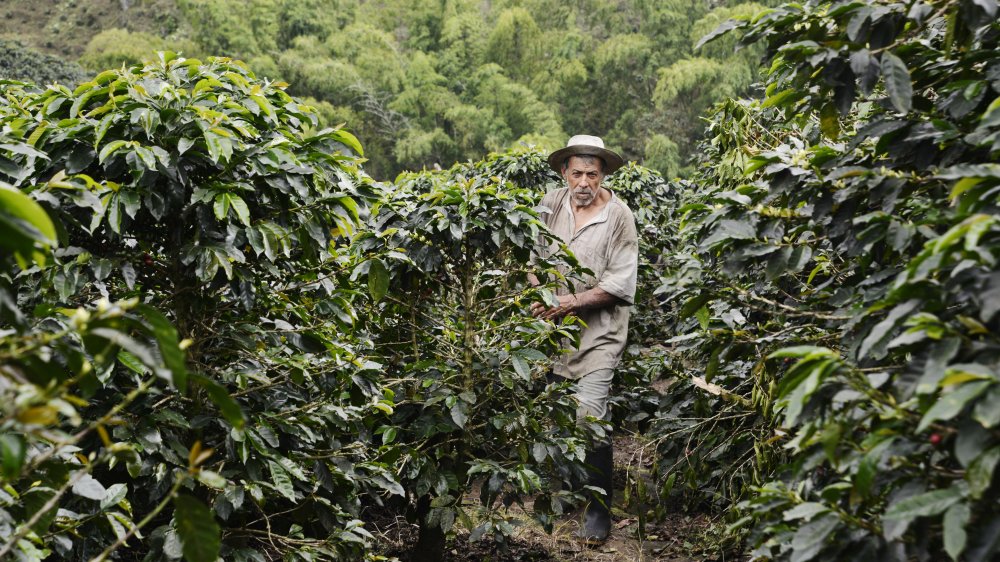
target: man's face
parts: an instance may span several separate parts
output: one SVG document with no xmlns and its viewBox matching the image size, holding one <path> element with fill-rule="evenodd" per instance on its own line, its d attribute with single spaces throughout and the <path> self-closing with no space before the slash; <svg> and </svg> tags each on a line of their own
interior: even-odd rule
<svg viewBox="0 0 1000 562">
<path fill-rule="evenodd" d="M 578 207 L 588 207 L 597 199 L 603 178 L 600 162 L 595 160 L 587 162 L 573 155 L 568 159 L 566 168 L 563 172 L 563 176 L 567 183 L 570 190 L 573 203 Z"/>
</svg>

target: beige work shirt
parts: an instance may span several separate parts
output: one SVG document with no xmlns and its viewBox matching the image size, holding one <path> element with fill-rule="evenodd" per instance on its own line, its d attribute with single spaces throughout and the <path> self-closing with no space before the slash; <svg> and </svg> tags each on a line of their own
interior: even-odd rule
<svg viewBox="0 0 1000 562">
<path fill-rule="evenodd" d="M 586 325 L 581 334 L 579 348 L 569 352 L 558 360 L 553 369 L 555 374 L 572 379 L 577 379 L 596 370 L 616 368 L 626 347 L 629 314 L 636 290 L 638 243 L 634 217 L 624 202 L 612 193 L 612 197 L 601 212 L 577 231 L 571 206 L 568 187 L 546 193 L 540 204 L 552 212 L 542 212 L 543 221 L 569 248 L 583 265 L 594 273 L 574 281 L 574 293 L 580 293 L 597 286 L 624 301 L 611 306 L 582 312 L 578 315 Z M 558 290 L 559 295 L 570 293 L 569 287 Z M 558 248 L 550 247 L 548 251 L 553 252 Z"/>
</svg>

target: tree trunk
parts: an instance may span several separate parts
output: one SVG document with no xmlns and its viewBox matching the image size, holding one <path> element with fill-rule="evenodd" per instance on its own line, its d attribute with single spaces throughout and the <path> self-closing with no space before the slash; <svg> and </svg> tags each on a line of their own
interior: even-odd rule
<svg viewBox="0 0 1000 562">
<path fill-rule="evenodd" d="M 418 539 L 411 552 L 410 562 L 440 562 L 443 558 L 446 541 L 445 534 L 439 525 L 431 526 L 426 521 L 427 515 L 430 511 L 430 495 L 425 495 L 418 500 L 417 507 L 417 520 L 419 527 Z"/>
</svg>

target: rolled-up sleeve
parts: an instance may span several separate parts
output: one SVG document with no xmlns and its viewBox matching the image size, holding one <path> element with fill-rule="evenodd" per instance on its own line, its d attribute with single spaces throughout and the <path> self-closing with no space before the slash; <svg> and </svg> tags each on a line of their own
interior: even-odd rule
<svg viewBox="0 0 1000 562">
<path fill-rule="evenodd" d="M 612 238 L 608 246 L 607 265 L 598 283 L 598 287 L 630 304 L 634 303 L 637 279 L 638 247 L 638 239 L 636 229 L 631 216 L 620 216 L 612 232 Z"/>
</svg>

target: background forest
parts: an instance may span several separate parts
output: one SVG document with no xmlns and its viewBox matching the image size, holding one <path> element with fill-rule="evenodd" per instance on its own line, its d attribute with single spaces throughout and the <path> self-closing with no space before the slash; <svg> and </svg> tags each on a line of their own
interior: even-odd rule
<svg viewBox="0 0 1000 562">
<path fill-rule="evenodd" d="M 552 357 L 580 328 L 571 318 L 555 325 L 524 313 L 534 303 L 552 302 L 558 269 L 576 264 L 570 252 L 531 262 L 532 251 L 549 237 L 536 203 L 561 181 L 546 165 L 547 150 L 584 125 L 599 124 L 612 146 L 670 175 L 631 162 L 605 181 L 634 211 L 640 237 L 639 290 L 612 406 L 618 443 L 614 538 L 628 537 L 604 550 L 572 550 L 578 560 L 630 547 L 624 559 L 830 561 L 996 560 L 1000 553 L 1000 10 L 997 0 L 817 0 L 773 6 L 701 6 L 664 3 L 341 3 L 327 10 L 307 2 L 4 2 L 0 14 L 7 27 L 0 68 L 32 83 L 0 79 L 0 556 L 24 560 L 463 560 L 558 560 L 565 553 L 587 441 L 608 428 L 595 420 L 578 425 L 565 387 L 545 381 Z M 705 523 L 684 535 L 682 518 L 696 516 Z"/>
<path fill-rule="evenodd" d="M 561 2 L 552 0 L 246 0 L 156 0 L 44 1 L 6 0 L 0 6 L 0 37 L 96 71 L 141 62 L 157 50 L 176 50 L 187 56 L 224 55 L 246 61 L 258 76 L 288 81 L 291 94 L 313 100 L 326 124 L 347 123 L 368 149 L 366 168 L 377 179 L 392 179 L 399 171 L 448 166 L 527 143 L 548 151 L 560 147 L 569 135 L 584 132 L 601 136 L 609 146 L 671 178 L 685 169 L 703 128 L 700 116 L 716 101 L 745 91 L 755 79 L 760 50 L 735 51 L 732 38 L 695 50 L 695 42 L 728 18 L 755 13 L 761 5 L 730 0 L 642 0 Z M 80 71 L 9 52 L 0 72 L 12 77 L 77 78 Z"/>
</svg>

